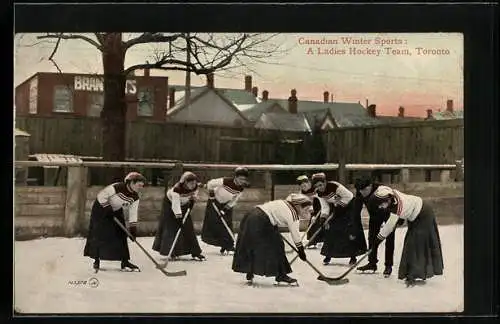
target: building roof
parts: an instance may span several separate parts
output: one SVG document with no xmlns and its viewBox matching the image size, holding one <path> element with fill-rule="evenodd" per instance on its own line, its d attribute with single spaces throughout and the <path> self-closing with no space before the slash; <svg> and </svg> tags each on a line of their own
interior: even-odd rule
<svg viewBox="0 0 500 324">
<path fill-rule="evenodd" d="M 285 107 L 280 104 L 279 99 L 268 99 L 270 100 L 262 101 L 259 103 L 255 104 L 251 107 L 241 111 L 245 115 L 248 120 L 253 121 L 257 121 L 262 114 L 268 111 L 268 109 L 275 105 L 283 109 L 283 113 L 289 113 L 285 105 Z"/>
<path fill-rule="evenodd" d="M 196 87 L 191 90 L 191 94 L 190 101 L 191 103 L 198 100 L 208 93 L 213 91 L 217 95 L 231 107 L 242 119 L 247 120 L 244 114 L 242 114 L 240 110 L 234 105 L 234 103 L 225 96 L 217 89 L 210 88 L 206 87 Z M 186 107 L 185 97 L 185 93 L 183 93 L 181 98 L 175 101 L 175 105 L 171 108 L 167 110 L 167 117 L 177 113 Z"/>
<path fill-rule="evenodd" d="M 304 115 L 300 113 L 296 114 L 282 113 L 270 112 L 261 114 L 256 125 L 259 128 L 268 129 L 272 129 L 284 131 L 307 132 L 311 132 L 311 128 L 307 120 Z"/>
<path fill-rule="evenodd" d="M 262 101 L 260 98 L 256 97 L 252 93 L 242 89 L 219 88 L 215 88 L 219 93 L 223 95 L 228 99 L 233 102 L 233 104 L 239 108 L 240 105 L 245 106 L 254 105 Z M 185 89 L 185 85 L 170 85 L 169 87 L 176 90 L 176 98 L 178 93 L 184 93 Z M 191 88 L 193 92 L 198 89 L 203 89 L 207 86 L 192 86 Z"/>
<path fill-rule="evenodd" d="M 409 117 L 389 116 L 377 116 L 378 119 L 385 123 L 404 123 L 414 121 L 422 121 L 425 119 L 422 117 Z"/>
<path fill-rule="evenodd" d="M 434 119 L 437 120 L 456 119 L 463 119 L 463 110 L 456 110 L 452 111 L 444 110 L 446 111 L 434 112 L 432 113 Z"/>
</svg>

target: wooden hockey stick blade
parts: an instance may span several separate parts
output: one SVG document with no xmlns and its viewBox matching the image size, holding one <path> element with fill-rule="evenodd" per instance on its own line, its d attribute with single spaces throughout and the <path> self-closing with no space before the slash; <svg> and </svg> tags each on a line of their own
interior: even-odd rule
<svg viewBox="0 0 500 324">
<path fill-rule="evenodd" d="M 167 271 L 162 268 L 159 268 L 161 272 L 165 274 L 165 275 L 169 277 L 186 276 L 187 274 L 188 273 L 184 270 L 177 271 L 171 272 Z"/>
<path fill-rule="evenodd" d="M 330 278 L 336 280 L 341 280 L 343 279 L 353 270 L 370 254 L 372 250 L 370 249 L 355 263 L 347 270 L 339 276 L 338 277 Z"/>
<path fill-rule="evenodd" d="M 160 267 L 162 266 L 147 252 L 147 251 L 137 240 L 137 239 L 132 237 L 132 236 L 126 227 L 115 217 L 114 216 L 114 220 L 118 225 L 133 241 L 146 255 L 155 265 L 159 270 L 167 276 L 182 276 L 187 275 L 187 272 L 184 270 L 173 272 L 169 272 Z"/>
<path fill-rule="evenodd" d="M 347 278 L 339 278 L 341 279 L 336 278 L 332 278 L 324 276 L 318 276 L 317 280 L 323 281 L 329 284 L 330 285 L 340 285 L 349 283 L 349 279 Z"/>
</svg>

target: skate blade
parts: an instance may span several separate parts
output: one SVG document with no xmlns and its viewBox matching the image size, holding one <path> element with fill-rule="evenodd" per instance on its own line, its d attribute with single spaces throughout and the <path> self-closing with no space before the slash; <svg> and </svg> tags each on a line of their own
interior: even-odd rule
<svg viewBox="0 0 500 324">
<path fill-rule="evenodd" d="M 283 282 L 274 282 L 273 286 L 274 285 L 276 287 L 299 287 L 299 286 L 298 282 L 289 283 Z"/>
<path fill-rule="evenodd" d="M 356 273 L 362 275 L 371 275 L 379 273 L 375 270 L 376 271 L 371 270 L 357 270 Z"/>
<path fill-rule="evenodd" d="M 121 272 L 141 272 L 141 270 L 139 269 L 134 269 L 124 268 L 126 269 L 121 269 Z"/>
</svg>

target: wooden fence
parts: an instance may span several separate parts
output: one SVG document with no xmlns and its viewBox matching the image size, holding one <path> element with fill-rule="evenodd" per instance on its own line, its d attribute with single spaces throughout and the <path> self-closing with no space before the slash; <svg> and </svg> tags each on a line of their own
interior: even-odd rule
<svg viewBox="0 0 500 324">
<path fill-rule="evenodd" d="M 127 157 L 135 159 L 169 159 L 198 162 L 237 163 L 252 163 L 256 164 L 275 163 L 300 164 L 307 153 L 307 142 L 309 137 L 302 133 L 273 131 L 241 127 L 222 127 L 194 124 L 138 121 L 128 123 L 126 146 Z M 442 164 L 451 163 L 463 157 L 463 120 L 449 120 L 445 121 L 428 121 L 330 130 L 323 135 L 328 162 L 343 163 L 359 163 Z M 16 126 L 31 134 L 30 143 L 30 153 L 76 154 L 86 156 L 101 156 L 101 120 L 93 118 L 73 117 L 16 117 Z"/>
<path fill-rule="evenodd" d="M 16 239 L 23 239 L 41 236 L 65 236 L 86 235 L 92 203 L 102 186 L 87 186 L 86 176 L 89 167 L 154 167 L 179 172 L 179 164 L 118 162 L 84 162 L 80 163 L 16 161 L 16 167 L 27 167 L 39 165 L 64 165 L 67 169 L 66 185 L 62 187 L 44 186 L 46 187 L 17 186 L 15 190 L 15 227 Z M 432 202 L 436 209 L 436 213 L 440 220 L 449 219 L 455 222 L 463 222 L 463 182 L 454 181 L 450 177 L 450 172 L 455 169 L 456 165 L 345 165 L 347 169 L 357 170 L 364 169 L 370 170 L 399 167 L 401 175 L 398 179 L 399 183 L 391 185 L 404 192 L 417 194 Z M 237 232 L 242 215 L 253 206 L 272 199 L 284 198 L 288 194 L 297 190 L 297 186 L 273 185 L 271 172 L 287 168 L 297 168 L 304 171 L 311 170 L 336 170 L 340 165 L 332 164 L 328 165 L 304 165 L 300 166 L 280 165 L 248 165 L 249 169 L 264 172 L 266 180 L 263 185 L 245 190 L 234 212 L 233 225 Z M 139 235 L 154 235 L 164 198 L 164 187 L 146 187 L 141 196 L 139 211 Z M 195 229 L 199 234 L 201 230 L 207 198 L 206 189 L 200 189 L 200 198 L 192 212 Z M 411 172 L 423 170 L 433 170 L 441 175 L 434 182 L 411 182 Z M 182 164 L 182 168 L 197 169 L 210 169 L 231 170 L 235 165 Z M 305 222 L 301 222 L 301 230 L 305 228 Z M 366 213 L 362 218 L 366 226 Z"/>
</svg>

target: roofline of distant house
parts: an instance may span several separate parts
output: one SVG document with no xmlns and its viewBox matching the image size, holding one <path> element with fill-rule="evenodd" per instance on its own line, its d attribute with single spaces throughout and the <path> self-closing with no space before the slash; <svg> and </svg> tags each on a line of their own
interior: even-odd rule
<svg viewBox="0 0 500 324">
<path fill-rule="evenodd" d="M 231 101 L 218 91 L 217 90 L 219 89 L 207 87 L 203 87 L 199 87 L 202 88 L 206 88 L 202 91 L 191 100 L 190 103 L 191 104 L 200 98 L 211 90 L 212 91 L 227 104 L 242 118 L 247 122 L 251 122 Z M 175 115 L 180 111 L 187 107 L 185 100 L 182 104 L 169 114 L 167 109 L 167 116 L 171 117 Z"/>
</svg>

